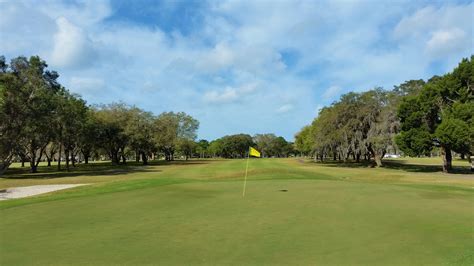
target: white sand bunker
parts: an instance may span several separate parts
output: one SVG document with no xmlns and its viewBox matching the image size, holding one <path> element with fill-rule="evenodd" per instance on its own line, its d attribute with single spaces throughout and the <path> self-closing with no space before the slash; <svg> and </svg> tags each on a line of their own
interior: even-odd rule
<svg viewBox="0 0 474 266">
<path fill-rule="evenodd" d="M 75 187 L 79 186 L 88 185 L 86 184 L 62 184 L 60 185 L 41 185 L 22 187 L 10 188 L 0 192 L 0 200 L 14 199 L 27 197 L 46 193 Z"/>
</svg>

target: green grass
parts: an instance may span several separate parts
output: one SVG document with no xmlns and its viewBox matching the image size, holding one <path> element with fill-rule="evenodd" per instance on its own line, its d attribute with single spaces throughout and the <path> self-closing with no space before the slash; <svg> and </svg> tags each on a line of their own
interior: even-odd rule
<svg viewBox="0 0 474 266">
<path fill-rule="evenodd" d="M 33 176 L 18 168 L 8 173 L 8 178 L 0 179 L 0 187 L 54 183 L 92 183 L 91 185 L 35 197 L 0 202 L 0 265 L 90 264 L 95 265 L 118 264 L 162 264 L 166 265 L 205 264 L 220 265 L 224 264 L 337 265 L 357 264 L 370 265 L 472 265 L 474 261 L 474 204 L 473 175 L 464 172 L 448 175 L 440 173 L 431 168 L 429 163 L 416 160 L 408 162 L 395 161 L 393 166 L 375 169 L 360 165 L 337 167 L 331 163 L 321 164 L 295 159 L 256 159 L 251 161 L 246 197 L 242 198 L 242 180 L 245 164 L 245 160 L 212 160 L 166 163 L 161 162 L 145 167 L 131 164 L 113 171 L 105 162 L 81 167 L 70 173 L 39 168 L 43 172 Z M 414 171 L 416 163 L 429 170 Z M 459 162 L 458 167 L 468 167 Z"/>
</svg>

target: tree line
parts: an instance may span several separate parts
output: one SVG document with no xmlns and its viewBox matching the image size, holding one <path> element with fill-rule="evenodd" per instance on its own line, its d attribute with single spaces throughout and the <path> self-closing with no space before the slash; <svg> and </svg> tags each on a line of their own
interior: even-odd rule
<svg viewBox="0 0 474 266">
<path fill-rule="evenodd" d="M 32 173 L 36 172 L 40 162 L 46 161 L 49 167 L 55 162 L 59 171 L 63 162 L 66 171 L 75 166 L 80 161 L 87 164 L 91 158 L 95 160 L 110 160 L 113 165 L 124 164 L 129 160 L 141 161 L 145 165 L 151 160 L 161 157 L 169 161 L 174 160 L 175 156 L 208 158 L 213 157 L 236 158 L 244 157 L 250 146 L 256 146 L 263 151 L 264 156 L 288 156 L 292 151 L 292 145 L 283 138 L 270 134 L 261 134 L 253 137 L 245 134 L 226 136 L 210 142 L 206 140 L 196 141 L 199 121 L 184 112 L 165 112 L 158 115 L 124 103 L 115 103 L 90 106 L 78 95 L 70 92 L 58 82 L 59 73 L 48 70 L 46 62 L 37 56 L 13 58 L 8 65 L 4 57 L 0 55 L 0 175 L 6 171 L 12 162 L 28 163 Z"/>
<path fill-rule="evenodd" d="M 452 170 L 452 153 L 455 152 L 469 159 L 474 152 L 474 67 L 473 56 L 469 59 L 463 59 L 453 71 L 442 76 L 435 76 L 427 81 L 421 80 L 411 80 L 397 86 L 392 90 L 377 88 L 361 93 L 352 92 L 342 95 L 339 100 L 320 110 L 318 115 L 311 124 L 304 127 L 295 135 L 295 147 L 300 153 L 322 161 L 328 158 L 339 161 L 347 161 L 351 159 L 357 162 L 361 160 L 372 161 L 378 166 L 382 166 L 382 159 L 386 153 L 401 154 L 412 156 L 426 156 L 438 150 L 443 160 L 443 171 L 448 172 Z"/>
<path fill-rule="evenodd" d="M 65 159 L 65 166 L 68 171 L 70 166 L 75 166 L 79 157 L 87 164 L 91 157 L 98 158 L 104 157 L 111 160 L 112 164 L 124 164 L 128 158 L 135 157 L 136 161 L 142 161 L 144 165 L 160 150 L 167 160 L 172 160 L 176 151 L 186 151 L 189 142 L 195 141 L 199 124 L 197 120 L 183 112 L 166 112 L 156 116 L 137 107 L 118 102 L 106 105 L 88 106 L 85 101 L 59 84 L 57 72 L 47 70 L 47 63 L 35 55 L 28 59 L 24 57 L 13 58 L 8 66 L 4 57 L 0 58 L 0 174 L 5 171 L 14 159 L 30 163 L 31 172 L 36 172 L 39 162 L 46 160 L 49 166 L 53 160 L 57 161 L 57 168 L 61 169 L 61 159 Z"/>
<path fill-rule="evenodd" d="M 277 137 L 276 135 L 269 133 L 265 134 L 255 134 L 253 137 L 247 134 L 228 135 L 210 142 L 207 151 L 210 157 L 237 158 L 242 158 L 246 157 L 250 146 L 256 147 L 261 153 L 261 157 L 287 157 L 295 155 L 295 151 L 293 147 L 293 143 L 287 141 L 281 136 Z"/>
</svg>

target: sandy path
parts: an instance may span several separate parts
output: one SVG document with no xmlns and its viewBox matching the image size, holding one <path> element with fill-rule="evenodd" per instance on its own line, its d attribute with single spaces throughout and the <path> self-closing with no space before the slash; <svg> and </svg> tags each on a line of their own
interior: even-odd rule
<svg viewBox="0 0 474 266">
<path fill-rule="evenodd" d="M 22 198 L 42 194 L 55 191 L 60 190 L 71 188 L 79 186 L 88 185 L 86 184 L 63 184 L 61 185 L 37 185 L 33 186 L 21 187 L 10 188 L 5 191 L 0 192 L 0 200 L 4 200 Z"/>
</svg>

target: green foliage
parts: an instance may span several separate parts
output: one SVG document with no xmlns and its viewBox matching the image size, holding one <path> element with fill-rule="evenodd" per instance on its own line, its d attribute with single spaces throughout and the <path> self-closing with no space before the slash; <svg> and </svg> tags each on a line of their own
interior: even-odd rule
<svg viewBox="0 0 474 266">
<path fill-rule="evenodd" d="M 55 127 L 51 125 L 51 117 L 57 116 L 58 99 L 63 91 L 57 81 L 58 75 L 56 72 L 46 70 L 48 64 L 35 55 L 28 59 L 24 57 L 19 57 L 12 59 L 8 69 L 5 63 L 3 57 L 0 63 L 2 71 L 1 72 L 0 84 L 1 89 L 0 106 L 4 124 L 1 129 L 1 133 L 5 149 L 2 153 L 11 154 L 6 157 L 11 157 L 12 152 L 19 155 L 26 160 L 30 161 L 31 171 L 36 173 L 36 168 L 41 158 L 46 147 L 54 137 L 55 131 Z"/>
<path fill-rule="evenodd" d="M 262 153 L 262 157 L 288 157 L 292 152 L 293 154 L 293 149 L 292 144 L 287 142 L 283 137 L 278 137 L 273 134 L 257 134 L 253 137 L 253 141 L 254 141 L 258 150 Z"/>
<path fill-rule="evenodd" d="M 129 107 L 122 103 L 114 103 L 112 104 L 99 106 L 99 109 L 95 112 L 97 119 L 99 131 L 99 135 L 98 138 L 100 142 L 100 146 L 106 151 L 113 164 L 117 164 L 120 163 L 120 158 L 125 159 L 125 149 L 129 142 L 130 136 L 126 134 L 126 129 L 129 118 Z"/>
<path fill-rule="evenodd" d="M 154 117 L 152 113 L 144 111 L 136 107 L 130 107 L 127 111 L 128 120 L 126 121 L 125 132 L 129 137 L 129 145 L 130 149 L 134 151 L 137 159 L 142 158 L 143 164 L 147 164 L 149 155 L 156 150 L 155 148 L 156 146 L 153 140 L 155 133 Z"/>
<path fill-rule="evenodd" d="M 86 123 L 88 109 L 84 101 L 77 96 L 70 94 L 67 90 L 63 90 L 57 100 L 57 112 L 56 119 L 58 120 L 58 124 L 56 130 L 54 130 L 55 138 L 64 149 L 64 153 L 66 161 L 66 167 L 69 171 L 69 161 L 71 158 L 74 165 L 75 161 L 76 155 L 80 150 L 80 144 L 81 136 L 84 132 Z"/>
<path fill-rule="evenodd" d="M 255 146 L 253 139 L 250 135 L 246 134 L 237 134 L 235 135 L 231 135 L 225 136 L 221 138 L 211 142 L 209 148 L 210 152 L 216 156 L 221 156 L 225 158 L 242 158 L 246 157 L 250 146 Z"/>
<path fill-rule="evenodd" d="M 409 156 L 413 156 L 414 157 L 426 154 L 433 148 L 432 141 L 432 136 L 426 129 L 422 128 L 412 128 L 406 131 L 402 131 L 399 135 L 396 136 L 396 142 L 399 148 L 403 151 Z"/>
<path fill-rule="evenodd" d="M 205 158 L 210 156 L 212 154 L 209 152 L 209 148 L 210 144 L 209 141 L 202 139 L 196 143 L 196 151 L 197 155 L 201 158 Z"/>
<path fill-rule="evenodd" d="M 312 136 L 312 127 L 310 126 L 304 126 L 295 136 L 295 149 L 302 154 L 306 156 L 310 155 L 313 149 L 314 145 L 314 140 Z"/>
<path fill-rule="evenodd" d="M 460 119 L 452 118 L 445 118 L 442 122 L 437 128 L 434 135 L 436 137 L 437 141 L 445 145 L 458 152 L 469 153 L 471 147 L 470 143 L 473 138 L 472 127 L 470 128 L 466 122 Z"/>
<path fill-rule="evenodd" d="M 451 156 L 451 150 L 459 153 L 472 154 L 474 149 L 473 117 L 474 111 L 473 101 L 474 97 L 472 85 L 474 78 L 472 55 L 470 59 L 463 59 L 454 71 L 443 76 L 435 76 L 426 82 L 422 80 L 413 80 L 407 81 L 395 87 L 391 92 L 378 88 L 360 93 L 351 92 L 341 96 L 340 100 L 321 110 L 310 126 L 303 128 L 295 137 L 296 149 L 304 154 L 312 154 L 321 160 L 332 155 L 333 159 L 347 160 L 351 155 L 357 162 L 361 156 L 374 158 L 377 165 L 382 165 L 382 159 L 387 152 L 396 152 L 400 148 L 406 155 L 417 156 L 427 154 L 436 146 L 442 147 L 444 155 Z M 445 158 L 449 165 L 451 159 Z"/>
<path fill-rule="evenodd" d="M 179 145 L 184 145 L 189 147 L 189 141 L 195 141 L 197 134 L 197 130 L 199 127 L 199 123 L 197 120 L 183 112 L 173 113 L 175 112 L 166 112 L 168 113 L 163 113 L 158 116 L 155 121 L 155 127 L 158 133 L 154 135 L 155 141 L 159 149 L 164 153 L 167 160 L 174 160 L 174 154 Z M 185 150 L 190 151 L 187 147 Z"/>
<path fill-rule="evenodd" d="M 182 138 L 178 140 L 177 147 L 178 152 L 179 152 L 184 156 L 187 161 L 189 157 L 192 157 L 196 150 L 197 145 L 193 140 L 185 139 L 187 138 Z"/>
<path fill-rule="evenodd" d="M 323 160 L 325 157 L 333 155 L 333 159 L 339 158 L 345 161 L 351 156 L 358 161 L 361 156 L 374 157 L 378 165 L 381 165 L 381 159 L 389 148 L 394 148 L 393 136 L 398 132 L 398 120 L 396 116 L 396 106 L 400 97 L 398 94 L 382 90 L 380 87 L 366 92 L 360 93 L 356 93 L 352 92 L 341 96 L 340 100 L 334 103 L 330 106 L 322 109 L 309 128 L 303 129 L 301 136 L 297 136 L 296 143 L 301 150 L 310 149 L 314 152 L 315 157 Z"/>
<path fill-rule="evenodd" d="M 398 95 L 402 96 L 417 95 L 422 89 L 425 84 L 425 81 L 421 79 L 417 80 L 412 80 L 406 81 L 403 83 L 397 86 L 395 86 L 393 92 L 397 94 Z"/>
<path fill-rule="evenodd" d="M 208 151 L 211 157 L 218 157 L 222 156 L 223 147 L 223 143 L 222 139 L 218 139 L 211 141 L 209 144 Z"/>
<path fill-rule="evenodd" d="M 434 77 L 425 84 L 420 92 L 413 96 L 404 98 L 399 108 L 398 113 L 401 123 L 402 132 L 397 139 L 401 149 L 407 154 L 419 155 L 428 152 L 435 146 L 441 147 L 445 162 L 443 166 L 444 171 L 451 171 L 451 150 L 460 153 L 472 154 L 474 152 L 473 143 L 473 118 L 474 111 L 473 102 L 474 98 L 472 85 L 474 78 L 474 56 L 469 59 L 463 59 L 453 71 L 441 77 Z"/>
</svg>

